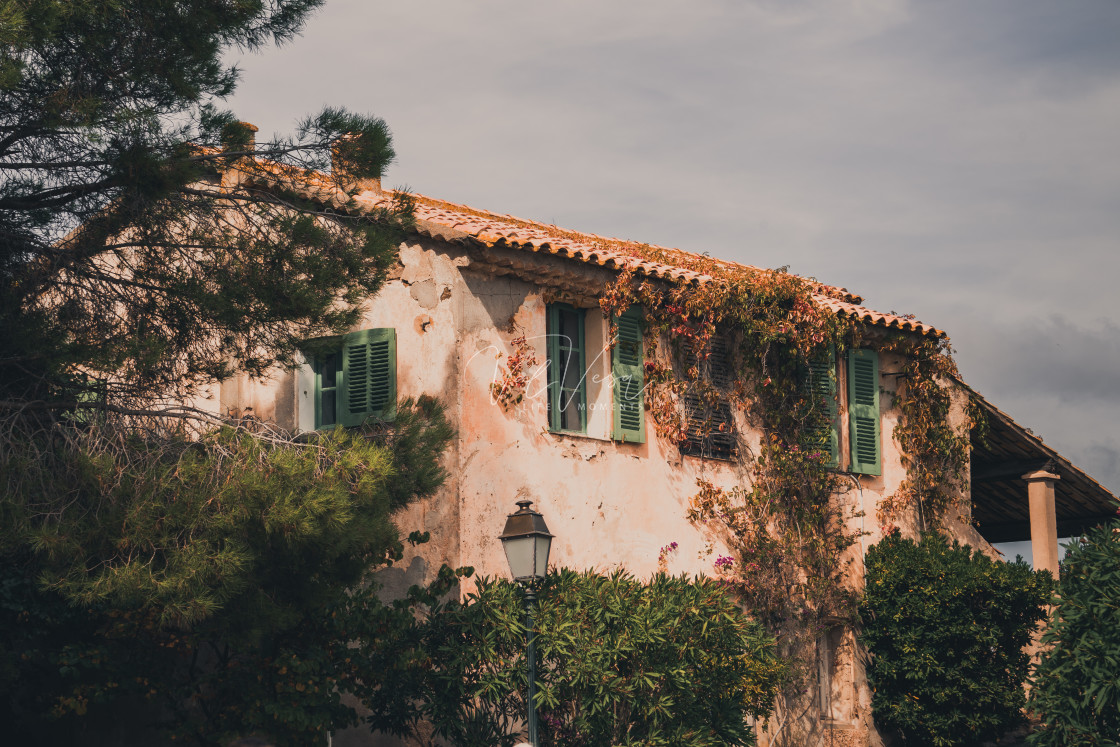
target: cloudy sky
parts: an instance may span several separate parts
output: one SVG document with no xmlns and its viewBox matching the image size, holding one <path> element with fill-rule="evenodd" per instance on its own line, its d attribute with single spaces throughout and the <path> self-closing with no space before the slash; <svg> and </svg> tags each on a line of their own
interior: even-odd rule
<svg viewBox="0 0 1120 747">
<path fill-rule="evenodd" d="M 1120 3 L 1115 0 L 583 0 L 412 0 L 404 2 L 329 0 L 295 42 L 240 59 L 243 83 L 228 105 L 265 134 L 290 130 L 298 118 L 329 104 L 382 116 L 394 131 L 398 157 L 385 182 L 442 199 L 594 233 L 668 245 L 761 266 L 780 267 L 861 293 L 872 308 L 909 313 L 950 332 L 965 381 L 1111 489 L 1120 493 L 1120 315 L 1116 310 L 1120 277 Z"/>
</svg>

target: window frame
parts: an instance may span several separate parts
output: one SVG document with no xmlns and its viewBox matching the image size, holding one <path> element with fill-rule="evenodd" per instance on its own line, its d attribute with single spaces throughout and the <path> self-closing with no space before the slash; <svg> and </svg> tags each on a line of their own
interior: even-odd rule
<svg viewBox="0 0 1120 747">
<path fill-rule="evenodd" d="M 824 403 L 825 411 L 815 415 L 822 430 L 827 419 L 830 458 L 825 464 L 826 468 L 856 475 L 881 476 L 883 459 L 880 384 L 880 351 L 868 348 L 848 348 L 842 359 L 831 346 L 828 353 L 805 370 L 802 384 L 806 396 L 815 399 L 814 409 Z M 802 448 L 820 448 L 824 443 L 813 441 L 807 434 L 802 443 Z M 868 454 L 868 446 L 874 446 L 874 454 Z M 828 381 L 824 379 L 827 371 Z"/>
<path fill-rule="evenodd" d="M 586 379 L 587 375 L 586 326 L 586 311 L 565 303 L 554 303 L 547 306 L 546 334 L 548 359 L 547 368 L 547 385 L 548 401 L 547 414 L 549 430 L 554 433 L 567 433 L 586 434 L 588 420 Z M 578 413 L 580 423 L 578 429 L 563 427 L 564 412 L 567 408 L 560 408 L 565 391 L 579 396 L 574 405 Z M 578 338 L 571 346 L 562 346 L 560 330 L 561 314 L 575 314 Z M 563 387 L 567 367 L 561 368 L 562 353 L 567 353 L 567 360 L 570 366 L 573 353 L 577 358 L 578 386 L 574 389 L 567 389 Z M 572 406 L 573 398 L 568 396 L 568 407 Z"/>
</svg>

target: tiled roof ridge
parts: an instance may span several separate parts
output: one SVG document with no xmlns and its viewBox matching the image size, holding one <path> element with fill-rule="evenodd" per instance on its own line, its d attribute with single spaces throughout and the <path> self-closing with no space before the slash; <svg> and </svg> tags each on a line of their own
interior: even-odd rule
<svg viewBox="0 0 1120 747">
<path fill-rule="evenodd" d="M 410 193 L 420 209 L 426 208 L 424 218 L 438 224 L 462 230 L 489 245 L 501 243 L 535 252 L 544 250 L 557 254 L 562 247 L 572 259 L 610 266 L 609 258 L 602 257 L 604 252 L 618 253 L 620 249 L 640 247 L 665 254 L 689 257 L 700 263 L 710 263 L 733 271 L 776 272 L 671 248 L 618 239 L 611 239 L 512 216 L 474 208 L 417 194 Z M 813 285 L 815 300 L 838 315 L 853 318 L 867 324 L 938 337 L 947 336 L 943 331 L 916 320 L 913 316 L 879 312 L 861 305 L 862 298 L 844 290 L 802 278 Z M 656 277 L 666 277 L 697 282 L 715 282 L 716 278 L 709 274 L 677 264 L 648 259 L 639 254 L 627 254 L 618 265 L 627 266 Z M 501 231 L 493 223 L 510 224 L 545 235 L 536 237 Z"/>
<path fill-rule="evenodd" d="M 485 219 L 509 223 L 579 243 L 589 243 L 597 248 L 621 251 L 634 260 L 654 263 L 670 268 L 683 269 L 697 274 L 697 279 L 702 281 L 715 279 L 710 273 L 697 268 L 709 264 L 729 270 L 767 273 L 781 270 L 762 268 L 700 254 L 677 248 L 593 234 L 565 228 L 507 214 L 502 214 L 415 193 L 410 193 L 412 197 L 419 204 Z M 828 285 L 811 278 L 796 276 L 811 284 L 815 294 L 837 299 L 850 303 L 860 303 L 863 299 L 843 288 Z M 664 255 L 667 260 L 675 256 L 686 260 L 689 264 L 651 259 L 647 252 Z"/>
<path fill-rule="evenodd" d="M 559 254 L 578 261 L 614 269 L 632 269 L 653 277 L 696 283 L 718 282 L 714 276 L 679 263 L 649 258 L 635 251 L 640 247 L 668 259 L 683 259 L 689 264 L 717 266 L 733 271 L 768 273 L 779 271 L 758 268 L 671 248 L 618 239 L 612 239 L 436 199 L 419 194 L 384 191 L 364 191 L 355 197 L 360 207 L 363 202 L 369 207 L 378 206 L 400 194 L 408 194 L 415 203 L 421 220 L 459 231 L 489 246 L 503 244 L 522 250 Z M 867 324 L 937 337 L 947 337 L 944 332 L 911 317 L 879 312 L 860 305 L 862 298 L 843 289 L 825 285 L 813 279 L 801 278 L 812 285 L 816 301 L 840 316 L 853 318 Z M 332 179 L 324 173 L 252 158 L 250 167 L 243 172 L 249 182 L 259 179 L 267 181 L 283 177 L 291 180 L 284 188 L 292 189 L 297 178 L 308 184 L 307 197 L 338 207 L 344 207 L 351 199 L 350 195 L 334 186 Z M 510 225 L 528 233 L 507 230 Z"/>
</svg>

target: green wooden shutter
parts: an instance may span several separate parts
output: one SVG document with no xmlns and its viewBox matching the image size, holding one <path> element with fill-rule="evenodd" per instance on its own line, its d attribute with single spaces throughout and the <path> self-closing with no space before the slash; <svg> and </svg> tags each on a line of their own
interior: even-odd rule
<svg viewBox="0 0 1120 747">
<path fill-rule="evenodd" d="M 806 435 L 802 443 L 803 447 L 824 451 L 828 456 L 824 466 L 836 469 L 839 465 L 839 423 L 835 368 L 835 349 L 830 347 L 827 354 L 810 362 L 804 380 L 805 392 L 810 401 L 810 409 L 806 424 Z"/>
<path fill-rule="evenodd" d="M 879 400 L 879 360 L 877 351 L 861 349 L 848 351 L 848 375 L 851 465 L 850 472 L 879 476 L 882 472 Z"/>
<path fill-rule="evenodd" d="M 685 440 L 679 444 L 680 453 L 705 458 L 730 459 L 737 453 L 737 442 L 732 411 L 727 398 L 733 378 L 730 359 L 730 352 L 726 337 L 716 336 L 711 338 L 705 350 L 701 348 L 696 338 L 687 337 L 683 344 L 683 356 L 686 367 L 697 366 L 701 380 L 716 390 L 700 394 L 696 387 L 681 394 L 685 420 Z"/>
<path fill-rule="evenodd" d="M 367 418 L 394 419 L 396 412 L 396 347 L 395 329 L 387 328 L 360 331 L 345 336 L 342 341 L 342 386 L 338 399 L 339 423 L 345 426 L 360 426 Z"/>
<path fill-rule="evenodd" d="M 613 402 L 614 418 L 612 437 L 616 440 L 635 443 L 645 443 L 644 414 L 644 361 L 642 331 L 642 317 L 640 309 L 633 307 L 615 319 L 617 327 L 617 338 L 612 353 Z"/>
</svg>

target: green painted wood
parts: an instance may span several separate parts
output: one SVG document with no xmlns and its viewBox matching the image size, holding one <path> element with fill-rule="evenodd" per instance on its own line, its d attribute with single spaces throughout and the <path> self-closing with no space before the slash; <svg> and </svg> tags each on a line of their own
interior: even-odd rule
<svg viewBox="0 0 1120 747">
<path fill-rule="evenodd" d="M 617 336 L 612 353 L 613 409 L 614 413 L 612 435 L 615 440 L 634 443 L 645 443 L 644 392 L 644 355 L 642 335 L 642 317 L 640 309 L 633 307 L 615 319 Z"/>
<path fill-rule="evenodd" d="M 836 360 L 835 349 L 830 347 L 827 354 L 809 363 L 803 382 L 806 395 L 810 401 L 810 408 L 806 424 L 806 434 L 802 443 L 802 447 L 824 451 L 828 456 L 824 466 L 835 469 L 839 467 L 840 424 L 836 380 Z"/>
<path fill-rule="evenodd" d="M 880 406 L 879 399 L 879 357 L 877 351 L 862 349 L 848 351 L 848 376 L 851 472 L 870 475 L 882 475 Z"/>
<path fill-rule="evenodd" d="M 396 417 L 396 342 L 395 329 L 384 328 L 359 331 L 343 336 L 341 348 L 342 366 L 340 390 L 338 400 L 338 422 L 344 426 L 357 426 L 372 418 L 390 421 Z"/>
</svg>

